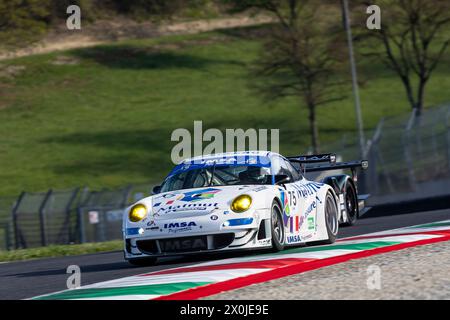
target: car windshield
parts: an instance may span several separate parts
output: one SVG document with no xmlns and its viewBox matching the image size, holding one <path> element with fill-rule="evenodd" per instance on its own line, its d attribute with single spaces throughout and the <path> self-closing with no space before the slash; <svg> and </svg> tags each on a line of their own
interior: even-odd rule
<svg viewBox="0 0 450 320">
<path fill-rule="evenodd" d="M 269 167 L 246 165 L 214 165 L 212 166 L 182 171 L 168 177 L 164 182 L 161 188 L 161 192 L 165 192 L 193 188 L 198 188 L 210 186 L 244 185 L 255 185 L 272 184 L 271 175 Z"/>
</svg>

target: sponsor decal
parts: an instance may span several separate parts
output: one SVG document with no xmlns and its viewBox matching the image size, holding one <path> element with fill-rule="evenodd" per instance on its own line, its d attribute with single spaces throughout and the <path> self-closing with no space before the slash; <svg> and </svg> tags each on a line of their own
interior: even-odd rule
<svg viewBox="0 0 450 320">
<path fill-rule="evenodd" d="M 126 233 L 129 236 L 142 234 L 144 232 L 140 231 L 143 229 L 138 227 L 137 227 L 135 228 L 127 228 Z"/>
<path fill-rule="evenodd" d="M 156 224 L 154 220 L 152 220 L 147 223 L 147 227 L 146 230 L 159 230 L 159 228 Z"/>
<path fill-rule="evenodd" d="M 218 220 L 218 216 L 217 215 L 213 215 L 209 218 L 214 221 L 217 220 Z"/>
<path fill-rule="evenodd" d="M 205 200 L 213 198 L 215 194 L 221 191 L 220 189 L 209 188 L 201 190 L 184 193 L 184 197 L 180 200 L 190 202 L 196 201 Z"/>
<path fill-rule="evenodd" d="M 303 225 L 305 218 L 306 217 L 302 215 L 300 218 L 299 224 L 301 228 L 302 224 Z"/>
<path fill-rule="evenodd" d="M 308 225 L 308 230 L 316 229 L 315 228 L 315 221 L 314 217 L 310 217 L 307 219 Z"/>
<path fill-rule="evenodd" d="M 225 227 L 234 226 L 247 225 L 252 223 L 253 222 L 253 218 L 249 217 L 250 218 L 240 218 L 228 220 L 223 223 L 224 228 Z"/>
<path fill-rule="evenodd" d="M 189 222 L 178 222 L 168 223 L 164 224 L 164 229 L 165 229 L 170 233 L 176 233 L 190 231 L 192 230 L 192 227 L 196 227 L 198 225 L 193 221 Z"/>
<path fill-rule="evenodd" d="M 172 198 L 178 195 L 179 194 L 173 193 L 168 193 L 161 195 L 157 197 L 157 199 L 161 198 L 168 199 Z"/>
<path fill-rule="evenodd" d="M 310 205 L 305 212 L 305 216 L 308 216 L 315 208 L 316 210 L 317 204 L 317 202 L 315 201 L 313 201 Z"/>
<path fill-rule="evenodd" d="M 294 232 L 298 232 L 299 230 L 299 217 L 297 214 L 297 216 L 289 218 L 290 232 L 292 233 Z"/>
<path fill-rule="evenodd" d="M 305 241 L 313 237 L 313 234 L 309 234 L 307 235 L 302 237 L 302 241 Z"/>
<path fill-rule="evenodd" d="M 203 238 L 196 238 L 194 239 L 173 239 L 165 241 L 159 241 L 160 246 L 162 251 L 165 252 L 181 251 L 186 250 L 205 249 L 207 248 L 207 244 Z"/>
<path fill-rule="evenodd" d="M 189 227 L 193 226 L 197 226 L 197 224 L 193 221 L 189 222 L 175 222 L 163 224 L 165 229 L 170 228 L 176 228 L 185 227 L 189 226 Z"/>
<path fill-rule="evenodd" d="M 161 214 L 178 212 L 193 211 L 202 211 L 211 210 L 217 209 L 218 205 L 218 203 L 190 203 L 188 204 L 184 204 L 166 207 L 160 207 L 155 213 L 154 211 L 154 216 L 158 216 Z"/>
<path fill-rule="evenodd" d="M 270 238 L 268 239 L 258 240 L 259 245 L 267 245 L 271 243 L 271 239 Z"/>
<path fill-rule="evenodd" d="M 313 201 L 308 207 L 303 215 L 300 216 L 290 217 L 288 219 L 290 233 L 299 232 L 299 230 L 303 224 L 306 218 L 307 220 L 308 218 L 308 230 L 311 230 L 315 228 L 314 219 L 314 217 L 307 218 L 317 207 L 317 201 Z M 312 222 L 312 226 L 311 228 L 311 224 Z M 294 243 L 295 241 L 291 242 Z"/>
<path fill-rule="evenodd" d="M 254 192 L 259 192 L 267 189 L 267 187 L 265 186 L 260 186 L 262 187 L 258 187 L 252 190 Z"/>
<path fill-rule="evenodd" d="M 229 155 L 229 154 L 212 158 L 194 158 L 189 161 L 185 161 L 174 168 L 170 174 L 171 175 L 181 171 L 183 171 L 194 168 L 199 168 L 210 167 L 214 165 L 233 165 L 237 166 L 244 165 L 252 165 L 264 167 L 270 167 L 270 158 L 266 156 L 261 156 L 258 152 L 254 153 L 250 152 L 243 153 L 239 152 L 232 156 Z"/>
<path fill-rule="evenodd" d="M 287 239 L 287 243 L 291 244 L 292 243 L 298 243 L 302 241 L 300 236 L 298 235 L 291 235 L 293 236 L 288 236 Z"/>
<path fill-rule="evenodd" d="M 309 182 L 303 185 L 293 184 L 291 185 L 296 189 L 298 197 L 306 198 L 310 196 L 317 194 L 315 193 L 324 185 L 321 183 L 313 182 Z"/>
<path fill-rule="evenodd" d="M 316 197 L 316 201 L 321 204 L 322 204 L 322 203 L 321 199 L 317 196 Z"/>
<path fill-rule="evenodd" d="M 174 199 L 169 200 L 164 204 L 166 205 L 170 205 L 174 203 L 174 202 L 183 198 L 184 196 L 185 195 L 181 194 L 179 195 Z"/>
<path fill-rule="evenodd" d="M 287 224 L 289 220 L 290 214 L 289 200 L 287 194 L 288 193 L 283 190 L 280 190 L 280 196 L 283 207 L 283 220 L 285 225 Z"/>
</svg>

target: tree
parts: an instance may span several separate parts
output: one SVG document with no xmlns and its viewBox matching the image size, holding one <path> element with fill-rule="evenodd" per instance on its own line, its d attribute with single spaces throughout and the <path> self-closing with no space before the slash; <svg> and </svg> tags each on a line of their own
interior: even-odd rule
<svg viewBox="0 0 450 320">
<path fill-rule="evenodd" d="M 423 112 L 426 86 L 431 75 L 438 65 L 447 50 L 449 42 L 449 36 L 448 27 L 450 23 L 450 2 L 446 0 L 383 0 L 374 2 L 361 1 L 366 5 L 376 4 L 381 8 L 382 18 L 381 30 L 365 30 L 356 37 L 365 40 L 367 55 L 379 59 L 399 76 L 404 86 L 409 103 L 418 116 Z M 368 18 L 364 15 L 363 19 Z"/>
<path fill-rule="evenodd" d="M 39 39 L 46 31 L 49 20 L 50 11 L 49 6 L 50 0 L 0 0 L 0 46 L 4 48 L 13 48 L 26 46 Z"/>
<path fill-rule="evenodd" d="M 326 1 L 270 0 L 250 0 L 248 1 L 238 1 L 238 9 L 256 8 L 268 13 L 277 18 L 278 23 L 270 31 L 264 46 L 264 50 L 256 66 L 256 75 L 262 78 L 258 83 L 258 88 L 264 95 L 266 99 L 273 100 L 289 96 L 299 97 L 302 101 L 301 106 L 306 106 L 308 113 L 309 127 L 311 138 L 311 144 L 315 153 L 319 152 L 320 147 L 317 114 L 317 107 L 344 98 L 339 89 L 343 83 L 337 75 L 345 60 L 345 41 L 343 37 L 340 15 L 339 6 L 326 6 Z"/>
</svg>

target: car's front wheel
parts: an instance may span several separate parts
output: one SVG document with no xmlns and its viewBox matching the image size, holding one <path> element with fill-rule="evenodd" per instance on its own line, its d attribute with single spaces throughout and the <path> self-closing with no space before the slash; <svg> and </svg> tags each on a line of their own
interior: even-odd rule
<svg viewBox="0 0 450 320">
<path fill-rule="evenodd" d="M 337 237 L 339 227 L 338 208 L 337 203 L 333 195 L 329 191 L 326 196 L 325 205 L 325 216 L 327 233 L 329 238 L 324 242 L 330 244 L 335 242 Z"/>
<path fill-rule="evenodd" d="M 284 249 L 284 242 L 285 238 L 284 227 L 281 208 L 278 203 L 274 201 L 271 208 L 271 227 L 272 241 L 272 245 L 273 251 L 277 252 Z"/>
<path fill-rule="evenodd" d="M 131 265 L 143 267 L 141 266 L 150 266 L 154 265 L 157 261 L 157 258 L 153 257 L 147 257 L 145 258 L 140 258 L 128 259 L 128 261 Z"/>
</svg>

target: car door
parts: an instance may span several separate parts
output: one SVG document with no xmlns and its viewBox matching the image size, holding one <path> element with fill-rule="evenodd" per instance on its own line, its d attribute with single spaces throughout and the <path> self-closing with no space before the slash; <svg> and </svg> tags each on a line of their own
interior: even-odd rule
<svg viewBox="0 0 450 320">
<path fill-rule="evenodd" d="M 291 196 L 296 203 L 297 203 L 296 210 L 293 216 L 293 227 L 290 227 L 290 231 L 293 228 L 295 237 L 292 238 L 292 243 L 306 241 L 314 235 L 316 231 L 317 201 L 317 188 L 314 182 L 309 181 L 303 177 L 301 173 L 295 169 L 289 161 L 285 160 L 286 169 L 290 171 L 293 178 L 291 186 L 294 191 L 294 195 Z"/>
<path fill-rule="evenodd" d="M 290 167 L 288 161 L 281 157 L 276 157 L 273 161 L 273 171 L 275 175 L 287 175 L 291 181 L 278 186 L 280 193 L 280 198 L 282 203 L 283 215 L 283 221 L 285 228 L 286 242 L 287 244 L 300 242 L 300 224 L 301 212 L 300 208 L 303 206 L 302 201 L 303 201 L 299 196 L 297 183 L 298 183 L 299 176 L 294 174 Z"/>
</svg>

